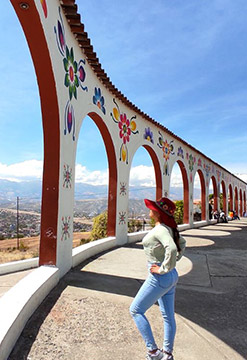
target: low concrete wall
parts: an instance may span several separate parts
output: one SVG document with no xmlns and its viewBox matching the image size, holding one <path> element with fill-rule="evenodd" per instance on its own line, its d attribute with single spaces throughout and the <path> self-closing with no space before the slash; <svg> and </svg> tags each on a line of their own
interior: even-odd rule
<svg viewBox="0 0 247 360">
<path fill-rule="evenodd" d="M 8 274 L 9 273 L 14 273 L 14 272 L 26 270 L 38 267 L 39 263 L 39 258 L 37 257 L 35 258 L 17 261 L 15 261 L 3 264 L 0 264 L 0 275 Z"/>
<path fill-rule="evenodd" d="M 45 298 L 56 285 L 59 281 L 59 268 L 47 266 L 42 266 L 32 272 L 21 280 L 12 288 L 0 298 L 0 360 L 7 360 L 7 359 L 22 331 L 26 323 L 33 313 Z"/>
<path fill-rule="evenodd" d="M 88 243 L 75 248 L 72 251 L 72 267 L 74 267 L 80 264 L 80 263 L 97 254 L 110 249 L 116 246 L 116 237 L 110 237 L 102 239 L 91 242 Z"/>
<path fill-rule="evenodd" d="M 128 243 L 134 243 L 142 240 L 144 236 L 149 232 L 147 231 L 138 231 L 140 232 L 130 233 L 127 235 Z"/>
<path fill-rule="evenodd" d="M 178 225 L 178 228 L 179 232 L 187 230 L 191 228 L 189 224 L 180 224 L 182 225 Z"/>
<path fill-rule="evenodd" d="M 193 227 L 191 228 L 197 228 L 213 224 L 217 223 L 217 220 L 213 219 L 208 221 L 206 220 L 198 221 L 193 223 Z"/>
</svg>

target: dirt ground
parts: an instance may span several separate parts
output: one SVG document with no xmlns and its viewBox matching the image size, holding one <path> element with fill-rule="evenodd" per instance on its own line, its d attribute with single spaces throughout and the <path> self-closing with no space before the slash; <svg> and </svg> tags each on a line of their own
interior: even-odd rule
<svg viewBox="0 0 247 360">
<path fill-rule="evenodd" d="M 6 263 L 8 262 L 22 260 L 40 256 L 39 255 L 39 247 L 40 237 L 39 236 L 35 237 L 28 237 L 19 239 L 19 251 L 17 248 L 17 238 L 2 240 L 0 242 L 0 264 Z M 87 240 L 90 236 L 90 232 L 75 232 L 73 235 L 73 247 L 79 246 L 82 238 Z"/>
</svg>

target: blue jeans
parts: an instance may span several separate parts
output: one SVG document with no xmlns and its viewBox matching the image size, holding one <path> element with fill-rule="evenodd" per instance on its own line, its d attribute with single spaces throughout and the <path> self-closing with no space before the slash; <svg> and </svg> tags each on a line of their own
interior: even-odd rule
<svg viewBox="0 0 247 360">
<path fill-rule="evenodd" d="M 149 322 L 144 314 L 157 300 L 158 302 L 164 323 L 164 336 L 163 349 L 168 352 L 172 353 L 176 329 L 175 315 L 174 310 L 175 294 L 175 290 L 178 279 L 178 274 L 175 268 L 169 272 L 161 275 L 149 273 L 148 277 L 143 284 L 134 299 L 130 307 L 130 312 L 135 322 L 137 327 L 143 338 L 146 345 L 147 349 L 151 351 L 158 348 L 155 342 Z"/>
</svg>

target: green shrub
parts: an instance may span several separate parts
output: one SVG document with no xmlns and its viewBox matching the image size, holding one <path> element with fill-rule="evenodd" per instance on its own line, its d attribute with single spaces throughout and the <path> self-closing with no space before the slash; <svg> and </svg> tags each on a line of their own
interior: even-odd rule
<svg viewBox="0 0 247 360">
<path fill-rule="evenodd" d="M 183 200 L 178 200 L 180 201 L 175 201 L 176 209 L 174 215 L 175 220 L 178 225 L 181 224 L 183 224 L 184 207 L 184 205 Z"/>
<path fill-rule="evenodd" d="M 91 241 L 88 237 L 88 239 L 81 238 L 80 241 L 80 245 L 83 245 Z"/>
<path fill-rule="evenodd" d="M 107 211 L 105 211 L 93 219 L 93 226 L 90 238 L 91 241 L 104 238 L 107 237 L 107 221 L 108 217 L 107 215 Z"/>
<path fill-rule="evenodd" d="M 24 251 L 28 250 L 29 247 L 26 245 L 25 245 L 23 241 L 20 241 L 19 248 L 20 251 Z"/>
</svg>

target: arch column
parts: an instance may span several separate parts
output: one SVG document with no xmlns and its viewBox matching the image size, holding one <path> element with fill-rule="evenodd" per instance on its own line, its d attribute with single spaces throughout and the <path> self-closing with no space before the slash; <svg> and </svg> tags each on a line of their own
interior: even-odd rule
<svg viewBox="0 0 247 360">
<path fill-rule="evenodd" d="M 242 193 L 242 189 L 240 189 L 240 194 L 239 192 L 240 198 L 240 205 L 239 203 L 240 207 L 240 212 L 239 216 L 243 216 L 243 208 Z"/>
<path fill-rule="evenodd" d="M 227 215 L 228 211 L 227 206 L 226 191 L 226 187 L 224 182 L 223 179 L 221 183 L 222 187 L 223 201 L 223 210 Z"/>
<path fill-rule="evenodd" d="M 219 193 L 217 184 L 216 180 L 214 176 L 211 177 L 213 185 L 214 199 L 213 197 L 214 201 L 214 211 L 218 210 L 219 208 L 219 198 L 218 193 Z"/>
<path fill-rule="evenodd" d="M 194 183 L 193 181 L 189 181 L 189 221 L 190 227 L 193 227 L 194 220 L 193 215 L 194 206 L 193 201 L 194 187 Z M 195 172 L 194 171 L 191 175 L 191 176 L 193 180 L 195 176 Z"/>
<path fill-rule="evenodd" d="M 59 112 L 57 95 L 54 75 L 49 51 L 39 14 L 33 1 L 29 0 L 30 6 L 26 10 L 22 9 L 18 0 L 10 0 L 15 10 L 21 24 L 26 37 L 36 72 L 40 96 L 44 139 L 44 156 L 43 175 L 42 194 L 41 217 L 40 251 L 39 260 L 39 265 L 47 264 L 52 265 L 56 265 L 57 261 L 57 244 L 58 238 L 57 234 L 58 220 L 59 179 L 60 136 L 59 123 Z"/>
<path fill-rule="evenodd" d="M 244 210 L 246 213 L 246 192 L 245 190 L 243 195 L 244 201 Z"/>
<path fill-rule="evenodd" d="M 206 215 L 206 191 L 205 180 L 203 174 L 201 170 L 196 171 L 198 172 L 200 180 L 201 186 L 201 220 L 206 220 L 207 216 Z"/>
<path fill-rule="evenodd" d="M 232 186 L 230 183 L 228 188 L 229 190 L 229 203 L 230 209 L 228 210 L 232 211 L 234 210 L 233 207 L 233 191 Z"/>
<path fill-rule="evenodd" d="M 235 187 L 234 194 L 234 208 L 238 215 L 239 215 L 239 207 L 238 198 L 238 194 L 237 187 Z"/>
</svg>

